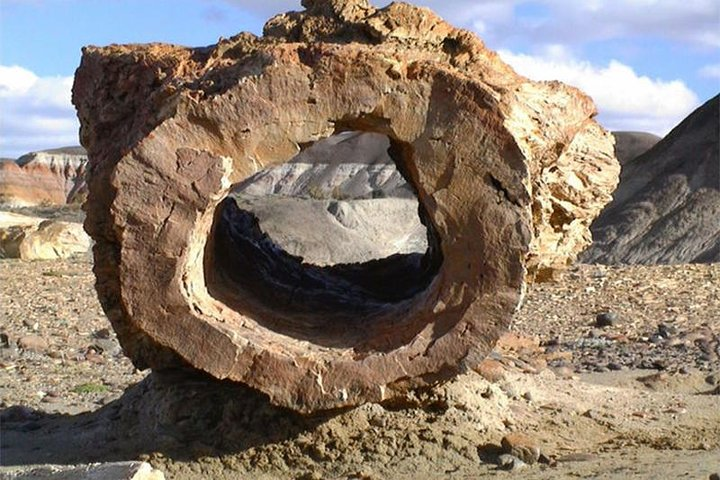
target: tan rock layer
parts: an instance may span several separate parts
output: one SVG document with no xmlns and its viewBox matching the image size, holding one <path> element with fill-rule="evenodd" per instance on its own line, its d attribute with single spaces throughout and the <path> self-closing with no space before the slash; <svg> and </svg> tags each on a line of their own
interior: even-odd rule
<svg viewBox="0 0 720 480">
<path fill-rule="evenodd" d="M 17 215 L 5 212 L 0 212 L 0 258 L 15 258 L 25 260 L 48 260 L 63 259 L 82 254 L 86 254 L 90 249 L 91 241 L 89 236 L 85 233 L 81 224 Z"/>
<path fill-rule="evenodd" d="M 533 83 L 517 75 L 471 33 L 453 28 L 429 11 L 398 3 L 377 11 L 365 1 L 305 1 L 306 12 L 282 15 L 269 21 L 262 39 L 245 33 L 207 48 L 192 49 L 163 45 L 87 47 L 72 90 L 92 168 L 86 226 L 96 243 L 94 250 L 98 293 L 125 350 L 138 366 L 160 368 L 186 363 L 219 378 L 241 381 L 268 394 L 272 402 L 305 412 L 384 400 L 413 387 L 430 384 L 478 365 L 508 324 L 522 296 L 528 255 L 534 268 L 566 263 L 589 238 L 586 227 L 608 198 L 618 173 L 610 136 L 591 119 L 595 112 L 591 100 L 576 90 L 557 83 Z M 305 145 L 344 129 L 387 134 L 398 168 L 415 188 L 430 230 L 438 237 L 438 273 L 424 292 L 366 315 L 352 316 L 333 312 L 299 317 L 252 297 L 232 283 L 228 251 L 218 247 L 216 208 L 234 185 L 265 167 L 286 162 Z"/>
</svg>

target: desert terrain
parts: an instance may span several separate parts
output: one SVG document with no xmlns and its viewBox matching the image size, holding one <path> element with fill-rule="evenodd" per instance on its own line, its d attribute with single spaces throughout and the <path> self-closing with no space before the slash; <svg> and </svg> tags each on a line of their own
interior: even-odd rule
<svg viewBox="0 0 720 480">
<path fill-rule="evenodd" d="M 542 454 L 537 464 L 517 467 L 522 478 L 706 478 L 720 470 L 720 367 L 717 319 L 720 314 L 720 265 L 606 267 L 582 265 L 570 269 L 554 282 L 534 285 L 512 329 L 481 368 L 435 389 L 416 392 L 400 404 L 370 404 L 354 409 L 305 417 L 270 405 L 264 396 L 243 387 L 174 372 L 159 375 L 135 370 L 117 343 L 94 293 L 90 259 L 82 257 L 50 262 L 0 261 L 1 298 L 3 309 L 1 363 L 2 466 L 5 478 L 20 478 L 11 472 L 16 466 L 40 464 L 72 464 L 126 460 L 146 460 L 170 478 L 489 478 L 503 474 L 499 465 L 500 440 L 512 431 L 530 435 Z M 597 315 L 607 312 L 617 314 L 613 326 L 597 327 Z"/>
<path fill-rule="evenodd" d="M 246 32 L 198 49 L 159 43 L 84 47 L 72 90 L 83 146 L 51 149 L 0 162 L 0 479 L 363 479 L 589 478 L 600 479 L 720 479 L 720 182 L 719 95 L 699 106 L 664 137 L 636 131 L 609 132 L 600 124 L 593 98 L 558 81 L 534 81 L 517 73 L 470 31 L 450 25 L 428 9 L 397 3 L 378 9 L 365 0 L 311 0 L 300 10 L 270 18 L 261 37 Z"/>
</svg>

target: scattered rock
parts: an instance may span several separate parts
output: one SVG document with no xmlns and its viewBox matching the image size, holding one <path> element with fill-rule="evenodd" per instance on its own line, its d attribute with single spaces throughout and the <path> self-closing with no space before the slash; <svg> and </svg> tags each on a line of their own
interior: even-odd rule
<svg viewBox="0 0 720 480">
<path fill-rule="evenodd" d="M 575 373 L 573 369 L 569 367 L 565 366 L 558 366 L 560 367 L 555 367 L 552 369 L 556 376 L 563 379 L 571 379 L 574 375 Z"/>
<path fill-rule="evenodd" d="M 97 339 L 107 339 L 111 338 L 111 332 L 109 328 L 104 328 L 96 330 L 93 334 L 93 336 Z"/>
<path fill-rule="evenodd" d="M 48 342 L 43 338 L 39 336 L 35 335 L 27 335 L 18 339 L 17 343 L 18 347 L 22 350 L 31 351 L 38 353 L 44 353 L 49 347 Z"/>
<path fill-rule="evenodd" d="M 670 325 L 662 323 L 658 325 L 658 334 L 664 338 L 667 339 L 676 334 L 677 332 L 677 328 L 671 325 Z"/>
<path fill-rule="evenodd" d="M 517 433 L 511 433 L 502 438 L 501 444 L 503 451 L 506 453 L 516 457 L 528 464 L 533 464 L 537 462 L 540 456 L 540 449 L 536 441 L 531 437 L 525 434 L 516 432 Z"/>
<path fill-rule="evenodd" d="M 608 311 L 610 312 L 604 312 L 600 313 L 596 316 L 596 320 L 595 325 L 599 327 L 605 327 L 614 326 L 618 324 L 619 318 L 616 312 Z"/>
<path fill-rule="evenodd" d="M 515 471 L 520 470 L 528 466 L 527 464 L 520 459 L 513 455 L 509 454 L 503 454 L 498 457 L 497 462 L 500 469 L 511 471 Z"/>
<path fill-rule="evenodd" d="M 484 359 L 475 370 L 484 378 L 490 382 L 495 383 L 505 380 L 506 376 L 505 371 L 505 367 L 499 361 L 491 359 Z"/>
</svg>

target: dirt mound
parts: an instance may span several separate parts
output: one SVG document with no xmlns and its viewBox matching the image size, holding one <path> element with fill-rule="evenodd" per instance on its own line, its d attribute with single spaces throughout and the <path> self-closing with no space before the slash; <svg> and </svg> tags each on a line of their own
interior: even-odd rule
<svg viewBox="0 0 720 480">
<path fill-rule="evenodd" d="M 587 263 L 618 264 L 668 264 L 694 262 L 703 263 L 720 261 L 720 109 L 720 97 L 716 96 L 695 111 L 649 151 L 625 164 L 622 169 L 620 185 L 614 194 L 614 199 L 592 225 L 594 243 L 580 256 L 580 260 Z"/>
</svg>

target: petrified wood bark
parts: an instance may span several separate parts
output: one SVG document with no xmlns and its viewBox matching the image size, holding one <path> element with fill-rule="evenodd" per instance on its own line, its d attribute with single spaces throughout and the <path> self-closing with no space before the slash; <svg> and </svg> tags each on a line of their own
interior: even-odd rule
<svg viewBox="0 0 720 480">
<path fill-rule="evenodd" d="M 397 3 L 377 11 L 364 0 L 304 0 L 305 12 L 281 15 L 269 21 L 262 39 L 245 33 L 206 48 L 192 49 L 166 45 L 86 47 L 72 92 L 91 166 L 86 228 L 93 237 L 98 294 L 127 354 L 138 367 L 164 368 L 184 363 L 217 377 L 245 383 L 269 395 L 272 402 L 305 412 L 385 400 L 412 387 L 440 381 L 479 363 L 508 324 L 523 295 L 527 259 L 532 270 L 567 262 L 589 239 L 587 225 L 608 200 L 619 174 L 610 136 L 592 120 L 595 110 L 591 100 L 575 89 L 556 83 L 535 83 L 517 75 L 471 33 L 453 28 L 428 10 Z M 245 237 L 237 234 L 238 223 L 253 224 L 223 200 L 233 186 L 263 167 L 282 163 L 313 142 L 343 130 L 373 131 L 391 138 L 390 153 L 416 191 L 431 246 L 425 257 L 297 273 L 298 260 L 283 256 L 282 267 L 263 256 L 274 249 L 259 231 Z M 375 284 L 379 274 L 387 285 Z"/>
</svg>

